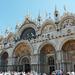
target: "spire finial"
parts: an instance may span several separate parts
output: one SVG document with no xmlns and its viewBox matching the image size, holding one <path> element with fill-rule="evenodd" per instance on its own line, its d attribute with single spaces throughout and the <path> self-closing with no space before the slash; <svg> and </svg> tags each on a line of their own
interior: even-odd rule
<svg viewBox="0 0 75 75">
<path fill-rule="evenodd" d="M 45 18 L 49 17 L 48 16 L 48 14 L 46 10 L 45 11 Z"/>
<path fill-rule="evenodd" d="M 55 11 L 57 11 L 57 6 L 55 4 Z"/>
<path fill-rule="evenodd" d="M 18 29 L 19 27 L 19 20 L 18 22 L 17 20 L 15 29 Z"/>
<path fill-rule="evenodd" d="M 56 17 L 58 17 L 58 11 L 56 6 L 55 4 L 55 8 L 54 15 Z"/>
<path fill-rule="evenodd" d="M 67 10 L 65 4 L 64 6 L 64 10 L 66 13 Z"/>
<path fill-rule="evenodd" d="M 58 12 L 57 8 L 55 4 L 55 9 L 54 13 L 55 23 L 58 23 L 59 19 L 59 10 Z"/>
<path fill-rule="evenodd" d="M 51 13 L 49 13 L 49 20 L 51 17 L 51 15 L 50 17 Z"/>
<path fill-rule="evenodd" d="M 10 33 L 9 32 L 9 28 L 6 28 L 5 33 L 6 34 Z"/>
<path fill-rule="evenodd" d="M 40 24 L 41 18 L 40 13 L 41 12 L 39 12 L 37 20 L 40 26 Z"/>
<path fill-rule="evenodd" d="M 29 19 L 30 17 L 30 11 L 31 10 L 27 9 L 27 13 L 26 14 L 25 19 Z"/>
</svg>

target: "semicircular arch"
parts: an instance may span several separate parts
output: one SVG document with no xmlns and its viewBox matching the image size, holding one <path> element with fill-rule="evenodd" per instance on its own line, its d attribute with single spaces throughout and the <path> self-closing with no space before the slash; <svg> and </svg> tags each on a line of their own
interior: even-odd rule
<svg viewBox="0 0 75 75">
<path fill-rule="evenodd" d="M 61 42 L 59 46 L 59 50 L 62 50 L 63 45 L 68 41 L 71 40 L 75 40 L 75 38 L 73 37 L 69 37 L 61 41 Z"/>
<path fill-rule="evenodd" d="M 18 57 L 25 55 L 32 55 L 33 51 L 32 52 L 32 47 L 28 41 L 26 40 L 22 40 L 20 41 L 16 44 L 16 45 L 13 50 L 13 55 L 11 56 L 20 56 Z M 17 53 L 17 54 L 16 55 L 16 53 Z"/>
<path fill-rule="evenodd" d="M 4 51 L 1 52 L 1 56 L 3 59 L 7 59 L 9 56 L 8 52 Z"/>
<path fill-rule="evenodd" d="M 31 60 L 29 56 L 21 56 L 18 60 L 19 63 L 21 64 L 25 63 L 23 64 L 30 64 Z"/>
<path fill-rule="evenodd" d="M 20 39 L 28 40 L 34 38 L 36 38 L 36 33 L 34 29 L 30 27 L 25 29 L 24 29 L 20 36 Z"/>
<path fill-rule="evenodd" d="M 38 54 L 40 54 L 41 49 L 46 45 L 48 44 L 49 45 L 53 47 L 55 52 L 56 47 L 54 43 L 50 42 L 44 42 L 39 46 L 38 50 Z"/>
<path fill-rule="evenodd" d="M 75 39 L 71 39 L 73 40 L 67 40 L 69 41 L 65 42 L 63 46 L 62 45 L 62 50 L 65 51 L 74 51 L 75 49 Z"/>
<path fill-rule="evenodd" d="M 60 30 L 61 29 L 71 26 L 75 26 L 75 17 L 72 15 L 68 15 L 63 17 L 62 17 L 60 21 L 58 27 L 59 25 Z"/>
<path fill-rule="evenodd" d="M 50 31 L 51 31 L 56 29 L 55 26 L 54 22 L 52 20 L 48 20 L 48 19 L 44 21 L 42 25 L 40 33 L 42 34 L 44 31 L 46 32 L 45 28 L 46 29 Z"/>
<path fill-rule="evenodd" d="M 31 28 L 35 30 L 36 33 L 37 29 L 36 25 L 32 24 L 27 24 L 23 26 L 21 26 L 23 27 L 18 30 L 19 37 L 20 37 L 23 31 L 28 28 Z"/>
</svg>

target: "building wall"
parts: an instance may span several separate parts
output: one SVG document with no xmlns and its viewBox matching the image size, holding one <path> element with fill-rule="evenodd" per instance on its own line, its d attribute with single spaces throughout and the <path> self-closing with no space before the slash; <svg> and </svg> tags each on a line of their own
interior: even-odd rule
<svg viewBox="0 0 75 75">
<path fill-rule="evenodd" d="M 63 52 L 62 48 L 66 41 L 67 42 L 69 40 L 75 40 L 75 22 L 74 24 L 75 20 L 74 22 L 75 18 L 75 15 L 71 14 L 66 13 L 68 14 L 61 16 L 60 20 L 59 20 L 58 24 L 54 23 L 56 22 L 50 19 L 45 20 L 40 26 L 36 25 L 36 23 L 35 23 L 30 20 L 28 19 L 30 18 L 26 18 L 23 24 L 19 27 L 15 33 L 16 34 L 11 33 L 13 34 L 8 34 L 6 37 L 6 38 L 4 38 L 3 39 L 3 43 L 1 40 L 1 46 L 2 44 L 1 50 L 0 48 L 1 54 L 0 53 L 1 57 L 3 52 L 7 52 L 8 54 L 8 64 L 6 65 L 13 65 L 17 64 L 15 65 L 19 64 L 19 61 L 21 57 L 26 56 L 28 56 L 31 59 L 29 60 L 30 62 L 30 64 L 35 64 L 37 65 L 37 69 L 36 70 L 40 69 L 39 68 L 38 65 L 40 61 L 39 57 L 40 53 L 41 50 L 43 46 L 47 44 L 51 44 L 54 47 L 55 51 L 56 57 L 55 61 L 57 66 L 56 65 L 56 69 L 62 69 L 62 67 L 64 71 L 65 69 L 63 56 Z M 29 27 L 31 27 L 35 30 L 36 34 L 36 38 L 35 39 L 33 38 L 29 39 L 31 40 L 25 39 L 20 39 L 20 37 L 23 31 L 27 28 Z M 29 54 L 26 55 L 25 50 L 24 51 L 23 49 L 24 53 L 21 54 L 23 55 L 16 56 L 15 50 L 18 46 L 21 43 L 25 43 L 29 48 L 30 55 L 29 56 L 27 55 Z M 4 43 L 5 39 L 7 40 L 8 41 L 6 45 L 4 45 Z M 10 67 L 7 69 L 10 70 Z M 68 72 L 70 69 L 69 67 Z M 12 43 L 11 44 L 11 45 L 8 44 Z M 24 49 L 25 49 L 25 48 L 21 47 Z M 75 65 L 75 62 L 73 62 L 74 63 Z M 50 31 L 49 29 L 50 27 Z M 25 55 L 24 54 L 25 52 Z"/>
</svg>

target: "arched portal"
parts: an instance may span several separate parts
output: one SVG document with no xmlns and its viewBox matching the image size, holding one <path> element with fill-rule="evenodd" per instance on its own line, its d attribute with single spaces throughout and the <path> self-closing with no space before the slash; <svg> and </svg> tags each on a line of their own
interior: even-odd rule
<svg viewBox="0 0 75 75">
<path fill-rule="evenodd" d="M 17 69 L 17 71 L 28 71 L 28 69 L 30 69 L 30 57 L 32 52 L 30 45 L 24 42 L 20 42 L 16 47 L 14 51 L 14 56 L 15 54 L 16 60 L 14 60 L 18 62 L 14 63 L 18 66 Z M 28 67 L 29 67 L 29 68 L 28 68 Z"/>
<path fill-rule="evenodd" d="M 6 52 L 2 53 L 1 58 L 1 71 L 7 71 L 8 58 L 8 54 L 9 53 Z"/>
<path fill-rule="evenodd" d="M 50 73 L 55 70 L 55 52 L 53 51 L 55 51 L 54 47 L 50 44 L 46 44 L 41 48 L 40 53 L 40 72 L 45 73 L 43 72 Z"/>
<path fill-rule="evenodd" d="M 74 70 L 75 72 L 75 40 L 68 40 L 67 43 L 66 41 L 62 47 L 63 55 L 64 68 L 65 71 L 69 71 Z"/>
<path fill-rule="evenodd" d="M 30 57 L 26 56 L 24 56 L 19 59 L 21 60 L 19 60 L 21 65 L 19 71 L 25 71 L 26 73 L 31 71 L 30 61 Z M 22 70 L 23 67 L 24 70 Z"/>
</svg>

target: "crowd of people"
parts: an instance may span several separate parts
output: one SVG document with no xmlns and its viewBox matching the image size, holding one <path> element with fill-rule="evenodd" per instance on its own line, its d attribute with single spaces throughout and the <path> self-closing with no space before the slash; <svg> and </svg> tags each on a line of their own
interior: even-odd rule
<svg viewBox="0 0 75 75">
<path fill-rule="evenodd" d="M 7 72 L 0 72 L 0 75 L 48 75 L 45 73 L 40 74 L 42 73 L 40 73 L 34 72 L 36 71 L 29 72 L 25 73 L 27 72 L 19 72 L 13 71 L 9 71 Z"/>
<path fill-rule="evenodd" d="M 75 72 L 68 72 L 64 74 L 60 71 L 54 72 L 52 72 L 52 74 L 40 73 L 34 72 L 36 71 L 26 72 L 18 72 L 14 71 L 2 72 L 1 70 L 0 75 L 75 75 Z"/>
<path fill-rule="evenodd" d="M 0 72 L 0 75 L 38 75 L 37 72 L 26 72 L 28 73 L 24 72 L 19 72 L 13 71 L 10 71 L 6 72 Z"/>
<path fill-rule="evenodd" d="M 60 74 L 54 74 L 54 73 L 53 74 L 47 74 L 47 73 L 38 73 L 34 71 L 31 71 L 31 72 L 16 72 L 16 71 L 8 71 L 8 72 L 2 72 L 1 70 L 0 75 L 60 75 Z M 61 75 L 62 75 L 62 74 Z"/>
</svg>

